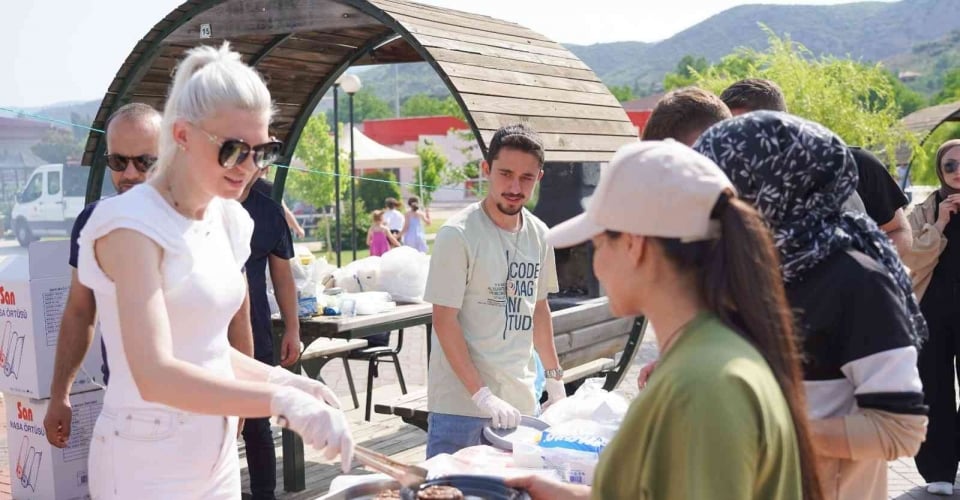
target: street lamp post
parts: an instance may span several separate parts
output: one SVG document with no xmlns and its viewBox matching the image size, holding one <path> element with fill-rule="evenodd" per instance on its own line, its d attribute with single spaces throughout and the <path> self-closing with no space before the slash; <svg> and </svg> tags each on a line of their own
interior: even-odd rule
<svg viewBox="0 0 960 500">
<path fill-rule="evenodd" d="M 354 127 L 354 105 L 353 98 L 355 93 L 361 89 L 361 81 L 356 75 L 350 74 L 341 76 L 338 80 L 343 90 L 348 93 L 349 99 L 350 144 L 350 170 L 351 182 L 350 186 L 351 202 L 351 220 L 352 230 L 351 237 L 352 257 L 354 261 L 357 259 L 357 234 L 356 222 L 357 218 L 356 209 L 356 181 Z"/>
<path fill-rule="evenodd" d="M 339 78 L 333 87 L 333 100 L 334 156 L 334 165 L 335 213 L 335 221 L 336 229 L 335 233 L 336 263 L 337 267 L 341 268 L 341 242 L 342 244 L 340 213 L 341 213 L 340 176 L 340 167 L 339 130 L 338 103 L 338 98 Z"/>
</svg>

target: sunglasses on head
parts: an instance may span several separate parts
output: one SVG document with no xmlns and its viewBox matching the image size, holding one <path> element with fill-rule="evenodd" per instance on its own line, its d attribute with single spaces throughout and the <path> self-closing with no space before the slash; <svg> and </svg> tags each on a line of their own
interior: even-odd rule
<svg viewBox="0 0 960 500">
<path fill-rule="evenodd" d="M 263 170 L 275 162 L 279 158 L 283 143 L 279 141 L 270 141 L 259 145 L 253 146 L 239 139 L 230 139 L 222 140 L 217 136 L 199 128 L 208 138 L 211 142 L 219 146 L 218 160 L 220 165 L 225 168 L 230 169 L 242 164 L 252 152 L 253 162 L 258 169 Z"/>
<path fill-rule="evenodd" d="M 943 163 L 942 168 L 943 172 L 947 174 L 952 174 L 956 172 L 960 166 L 960 161 L 952 159 Z"/>
<path fill-rule="evenodd" d="M 157 157 L 149 155 L 129 156 L 125 156 L 117 154 L 106 154 L 107 164 L 110 169 L 116 172 L 124 172 L 130 162 L 132 162 L 139 173 L 146 173 L 156 161 Z"/>
</svg>

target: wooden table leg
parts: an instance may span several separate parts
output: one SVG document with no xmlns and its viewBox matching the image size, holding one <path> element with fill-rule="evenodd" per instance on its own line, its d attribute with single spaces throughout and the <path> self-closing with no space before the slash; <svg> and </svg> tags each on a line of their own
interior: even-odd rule
<svg viewBox="0 0 960 500">
<path fill-rule="evenodd" d="M 428 361 L 429 361 L 432 349 L 432 322 L 426 324 L 426 341 Z"/>
<path fill-rule="evenodd" d="M 288 492 L 297 492 L 305 490 L 305 458 L 303 441 L 299 435 L 286 429 L 282 429 L 282 452 L 283 468 L 284 490 Z M 278 328 L 274 326 L 274 344 L 275 364 L 279 364 L 280 346 L 282 335 L 282 329 L 278 332 Z M 301 364 L 299 360 L 287 369 L 300 376 L 301 370 Z"/>
<path fill-rule="evenodd" d="M 284 480 L 284 490 L 288 492 L 298 492 L 305 490 L 305 463 L 304 448 L 302 438 L 297 434 L 286 429 L 282 429 L 282 438 L 283 472 Z"/>
</svg>

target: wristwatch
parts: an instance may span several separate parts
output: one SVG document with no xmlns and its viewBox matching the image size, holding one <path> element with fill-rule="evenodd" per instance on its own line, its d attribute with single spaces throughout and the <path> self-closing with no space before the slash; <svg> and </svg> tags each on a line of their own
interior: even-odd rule
<svg viewBox="0 0 960 500">
<path fill-rule="evenodd" d="M 559 367 L 555 369 L 546 369 L 544 372 L 546 378 L 553 378 L 558 380 L 562 380 L 563 374 L 564 373 L 562 367 Z"/>
</svg>

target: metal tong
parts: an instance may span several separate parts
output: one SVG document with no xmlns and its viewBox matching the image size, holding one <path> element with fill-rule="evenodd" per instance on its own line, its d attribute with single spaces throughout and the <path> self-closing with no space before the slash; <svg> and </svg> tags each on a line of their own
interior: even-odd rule
<svg viewBox="0 0 960 500">
<path fill-rule="evenodd" d="M 426 481 L 427 470 L 421 467 L 402 463 L 395 460 L 383 454 L 361 446 L 355 446 L 355 451 L 354 456 L 358 462 L 377 471 L 387 475 L 398 481 L 402 486 L 415 490 L 419 485 Z"/>
</svg>

